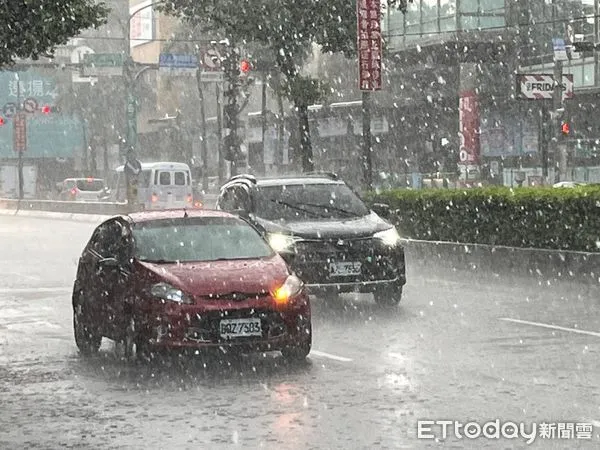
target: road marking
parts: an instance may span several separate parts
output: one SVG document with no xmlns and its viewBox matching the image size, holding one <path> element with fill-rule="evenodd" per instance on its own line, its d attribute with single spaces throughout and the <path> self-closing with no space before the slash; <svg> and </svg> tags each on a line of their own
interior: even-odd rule
<svg viewBox="0 0 600 450">
<path fill-rule="evenodd" d="M 582 334 L 598 337 L 600 337 L 600 332 L 587 331 L 574 328 L 563 327 L 559 326 L 523 320 L 507 318 L 499 318 L 499 320 L 510 322 L 523 324 L 545 328 Z"/>
<path fill-rule="evenodd" d="M 42 287 L 33 287 L 29 288 L 0 288 L 0 294 L 23 293 L 57 293 L 72 292 L 72 287 L 50 287 L 46 288 Z"/>
<path fill-rule="evenodd" d="M 40 281 L 41 279 L 40 277 L 28 275 L 16 272 L 8 272 L 8 274 L 13 275 L 14 275 L 27 279 L 34 281 Z"/>
<path fill-rule="evenodd" d="M 340 356 L 338 356 L 316 350 L 312 350 L 310 354 L 314 356 L 331 359 L 334 360 L 344 362 L 350 362 L 353 360 L 352 359 Z"/>
</svg>

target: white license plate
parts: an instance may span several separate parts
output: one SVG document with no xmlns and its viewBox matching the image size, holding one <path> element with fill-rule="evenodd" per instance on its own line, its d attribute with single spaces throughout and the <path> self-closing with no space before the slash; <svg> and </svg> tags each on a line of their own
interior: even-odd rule
<svg viewBox="0 0 600 450">
<path fill-rule="evenodd" d="M 359 262 L 339 262 L 335 263 L 330 263 L 330 275 L 335 276 L 349 276 L 360 275 L 361 273 L 362 264 Z"/>
<path fill-rule="evenodd" d="M 224 338 L 230 338 L 256 336 L 262 336 L 261 320 L 258 318 L 246 318 L 242 319 L 225 319 L 220 321 L 220 335 Z"/>
</svg>

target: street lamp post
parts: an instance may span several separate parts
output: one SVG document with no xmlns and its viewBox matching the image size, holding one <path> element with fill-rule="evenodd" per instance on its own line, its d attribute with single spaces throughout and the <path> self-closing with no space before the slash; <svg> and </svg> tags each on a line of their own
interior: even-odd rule
<svg viewBox="0 0 600 450">
<path fill-rule="evenodd" d="M 150 66 L 143 67 L 135 74 L 135 64 L 132 57 L 131 50 L 131 21 L 139 12 L 165 2 L 162 0 L 158 0 L 137 9 L 130 14 L 126 23 L 125 44 L 125 58 L 123 72 L 127 95 L 126 116 L 126 136 L 124 144 L 125 150 L 125 168 L 139 165 L 137 162 L 137 98 L 135 90 L 136 84 L 140 76 L 147 70 L 151 68 Z M 128 208 L 133 210 L 137 200 L 137 175 L 126 170 L 127 186 L 127 196 Z"/>
</svg>

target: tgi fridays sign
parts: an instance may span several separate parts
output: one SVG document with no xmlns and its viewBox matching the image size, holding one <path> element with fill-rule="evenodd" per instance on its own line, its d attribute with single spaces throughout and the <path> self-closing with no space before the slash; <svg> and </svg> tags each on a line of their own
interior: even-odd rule
<svg viewBox="0 0 600 450">
<path fill-rule="evenodd" d="M 555 85 L 554 82 L 554 76 L 551 74 L 517 74 L 517 91 L 520 99 L 531 100 L 537 100 L 552 99 Z M 562 90 L 562 96 L 563 100 L 572 99 L 574 96 L 573 74 L 564 74 L 562 78 L 562 82 L 560 86 Z"/>
<path fill-rule="evenodd" d="M 359 86 L 361 90 L 366 91 L 381 90 L 382 84 L 382 76 L 381 72 L 382 60 L 381 13 L 381 0 L 357 0 L 357 32 L 359 59 Z"/>
</svg>

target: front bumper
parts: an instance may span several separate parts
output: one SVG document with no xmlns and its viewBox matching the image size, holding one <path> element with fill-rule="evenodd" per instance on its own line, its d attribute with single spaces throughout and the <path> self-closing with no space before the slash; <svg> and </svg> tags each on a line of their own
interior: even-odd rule
<svg viewBox="0 0 600 450">
<path fill-rule="evenodd" d="M 309 284 L 305 285 L 309 293 L 313 295 L 334 291 L 340 293 L 347 293 L 351 292 L 364 293 L 371 293 L 382 288 L 391 287 L 400 288 L 406 284 L 406 280 L 405 275 L 391 280 L 382 280 L 362 282 L 322 283 Z"/>
<path fill-rule="evenodd" d="M 404 249 L 400 244 L 390 248 L 372 237 L 348 240 L 304 240 L 296 243 L 297 254 L 288 262 L 296 275 L 302 279 L 311 293 L 326 290 L 335 290 L 339 292 L 364 292 L 369 293 L 384 286 L 395 286 L 402 287 L 406 282 L 405 258 Z M 361 268 L 354 273 L 339 274 L 334 268 L 340 263 L 350 263 Z"/>
<path fill-rule="evenodd" d="M 154 348 L 163 349 L 226 349 L 251 352 L 276 351 L 291 346 L 299 345 L 312 339 L 310 307 L 308 296 L 305 292 L 300 299 L 296 298 L 293 303 L 284 307 L 274 308 L 266 304 L 247 304 L 218 306 L 214 303 L 205 309 L 196 305 L 168 305 L 162 310 L 148 311 L 137 316 L 138 330 L 138 340 Z M 259 319 L 261 326 L 260 336 L 224 337 L 220 335 L 220 322 L 225 319 Z"/>
</svg>

